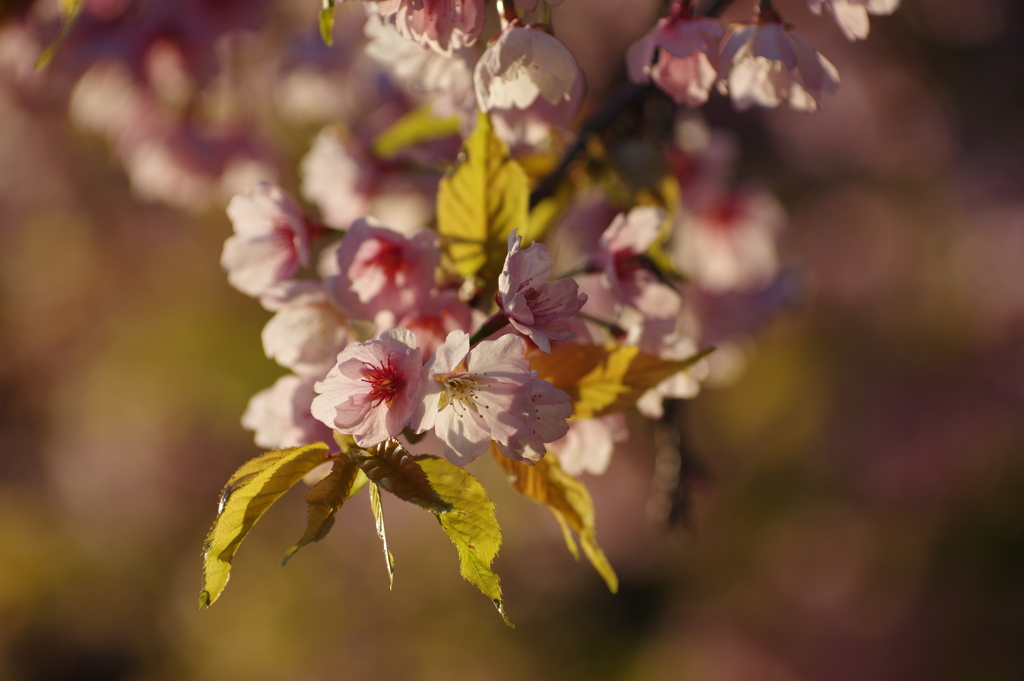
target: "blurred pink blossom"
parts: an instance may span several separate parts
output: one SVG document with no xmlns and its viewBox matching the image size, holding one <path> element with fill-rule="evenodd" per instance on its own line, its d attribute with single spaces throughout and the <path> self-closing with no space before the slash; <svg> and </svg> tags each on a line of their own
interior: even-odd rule
<svg viewBox="0 0 1024 681">
<path fill-rule="evenodd" d="M 312 375 L 323 376 L 335 362 L 338 354 L 352 339 L 344 316 L 330 302 L 322 284 L 312 281 L 292 281 L 283 283 L 260 298 L 264 307 L 277 312 L 264 327 L 261 336 L 265 354 L 283 366 L 301 375 Z"/>
<path fill-rule="evenodd" d="M 313 385 L 317 379 L 313 377 L 302 378 L 294 375 L 285 375 L 278 379 L 272 387 L 261 391 L 251 398 L 242 417 L 242 427 L 255 432 L 254 443 L 261 447 L 272 449 L 294 447 L 321 441 L 332 443 L 332 430 L 314 418 L 310 410 L 315 395 Z"/>
<path fill-rule="evenodd" d="M 700 287 L 715 293 L 764 287 L 778 271 L 776 240 L 785 220 L 784 209 L 770 193 L 757 189 L 746 189 L 720 195 L 717 202 L 698 212 L 683 211 L 679 217 L 672 251 L 673 263 Z"/>
<path fill-rule="evenodd" d="M 440 261 L 436 232 L 423 230 L 409 239 L 388 229 L 374 225 L 364 219 L 356 221 L 344 236 L 336 257 L 338 274 L 324 278 L 324 283 L 332 299 L 348 316 L 363 319 L 372 319 L 380 312 L 386 310 L 400 318 L 406 315 L 422 302 L 434 285 L 434 273 Z"/>
<path fill-rule="evenodd" d="M 626 441 L 629 435 L 624 414 L 616 413 L 604 417 L 574 421 L 568 424 L 568 431 L 565 436 L 550 443 L 547 447 L 557 455 L 562 468 L 567 473 L 578 476 L 584 473 L 602 475 L 608 469 L 615 444 Z"/>
<path fill-rule="evenodd" d="M 823 97 L 834 93 L 839 87 L 838 72 L 832 63 L 815 50 L 811 43 L 793 31 L 769 5 L 762 4 L 760 12 L 753 22 L 731 24 L 723 41 L 719 66 L 721 91 L 730 95 L 737 109 L 744 110 L 755 104 L 772 109 L 785 100 L 794 109 L 806 111 L 817 110 Z"/>
<path fill-rule="evenodd" d="M 415 345 L 415 336 L 408 329 L 392 329 L 382 333 L 379 339 L 350 345 L 339 354 L 337 364 L 322 381 L 317 382 L 314 387 L 319 394 L 312 402 L 312 415 L 328 427 L 353 436 L 361 447 L 370 447 L 399 434 L 408 423 L 419 402 L 422 365 L 422 352 Z"/>
<path fill-rule="evenodd" d="M 449 333 L 456 330 L 471 332 L 473 311 L 466 302 L 460 300 L 457 291 L 450 289 L 432 291 L 423 299 L 422 303 L 411 310 L 402 318 L 395 320 L 394 315 L 389 312 L 378 314 L 374 321 L 378 330 L 395 327 L 410 329 L 414 334 L 418 345 L 426 357 L 432 355 L 444 342 Z"/>
<path fill-rule="evenodd" d="M 237 289 L 251 296 L 259 296 L 275 285 L 291 277 L 299 267 L 308 265 L 310 232 L 301 208 L 279 187 L 264 182 L 257 185 L 246 194 L 234 196 L 228 207 L 227 212 L 236 233 L 225 241 L 220 263 L 228 273 L 229 282 Z"/>
<path fill-rule="evenodd" d="M 645 83 L 652 80 L 678 104 L 684 103 L 694 108 L 705 102 L 718 77 L 717 64 L 720 42 L 726 30 L 718 19 L 705 17 L 691 18 L 687 3 L 679 3 L 674 6 L 672 14 L 659 20 L 654 29 L 630 47 L 626 54 L 626 61 L 630 79 L 636 83 Z"/>
<path fill-rule="evenodd" d="M 852 41 L 867 39 L 870 30 L 869 15 L 890 15 L 899 7 L 900 0 L 808 0 L 810 10 L 815 14 L 820 15 L 824 10 L 831 14 L 846 37 Z"/>
</svg>

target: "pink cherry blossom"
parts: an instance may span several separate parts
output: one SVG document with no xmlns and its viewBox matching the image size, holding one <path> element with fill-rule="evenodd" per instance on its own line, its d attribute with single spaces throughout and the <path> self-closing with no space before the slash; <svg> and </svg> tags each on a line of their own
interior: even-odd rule
<svg viewBox="0 0 1024 681">
<path fill-rule="evenodd" d="M 550 341 L 566 341 L 575 336 L 555 320 L 573 316 L 582 308 L 587 299 L 586 294 L 579 293 L 577 283 L 570 277 L 548 283 L 553 261 L 544 245 L 535 243 L 523 251 L 520 247 L 522 239 L 514 230 L 508 239 L 508 253 L 503 270 L 499 277 L 497 301 L 501 310 L 515 329 L 528 337 L 544 352 L 550 353 Z"/>
<path fill-rule="evenodd" d="M 701 381 L 708 376 L 709 364 L 706 358 L 686 369 L 667 378 L 654 387 L 645 391 L 637 402 L 637 409 L 645 416 L 652 419 L 659 419 L 664 415 L 663 402 L 665 398 L 690 399 L 700 393 Z M 664 359 L 675 360 L 683 360 L 693 356 L 698 352 L 697 345 L 690 336 L 678 335 L 672 345 L 658 354 Z"/>
<path fill-rule="evenodd" d="M 259 296 L 275 285 L 291 277 L 299 267 L 308 264 L 310 230 L 299 206 L 278 187 L 267 183 L 260 183 L 246 194 L 234 196 L 226 211 L 233 224 L 235 234 L 226 240 L 220 263 L 228 273 L 228 280 L 235 288 L 249 295 Z"/>
<path fill-rule="evenodd" d="M 388 229 L 375 226 L 365 220 L 357 220 L 345 235 L 337 252 L 337 275 L 326 277 L 324 283 L 333 300 L 348 316 L 363 319 L 373 319 L 381 310 L 387 310 L 399 318 L 413 310 L 434 286 L 434 273 L 440 261 L 436 232 L 423 230 L 410 239 Z"/>
<path fill-rule="evenodd" d="M 557 39 L 540 29 L 514 24 L 505 29 L 488 47 L 476 65 L 474 79 L 478 105 L 483 112 L 498 109 L 528 109 L 540 96 L 553 106 L 572 97 L 574 84 L 583 76 L 572 53 Z"/>
<path fill-rule="evenodd" d="M 533 417 L 530 424 L 530 433 L 527 437 L 508 443 L 495 442 L 499 452 L 505 456 L 531 465 L 543 458 L 547 450 L 546 443 L 553 442 L 565 436 L 569 429 L 568 418 L 572 416 L 573 408 L 568 394 L 542 379 L 535 379 L 528 385 L 533 407 Z"/>
<path fill-rule="evenodd" d="M 277 312 L 264 327 L 261 335 L 265 354 L 271 359 L 299 374 L 323 376 L 334 363 L 338 354 L 351 340 L 346 318 L 331 304 L 320 282 L 302 281 L 298 282 L 286 282 L 260 298 L 264 307 Z"/>
<path fill-rule="evenodd" d="M 523 339 L 515 335 L 506 335 L 494 341 L 482 341 L 470 351 L 468 333 L 454 330 L 423 368 L 422 401 L 411 423 L 418 433 L 434 428 L 444 447 L 445 457 L 462 466 L 487 451 L 491 439 L 504 446 L 531 436 L 531 424 L 536 420 L 531 391 L 534 376 L 524 355 L 526 347 Z"/>
<path fill-rule="evenodd" d="M 677 291 L 660 281 L 644 258 L 644 254 L 657 238 L 665 218 L 664 211 L 653 207 L 641 206 L 632 209 L 628 214 L 619 214 L 601 237 L 595 265 L 602 273 L 602 283 L 620 304 L 627 305 L 648 316 L 659 318 L 675 317 L 681 302 Z"/>
<path fill-rule="evenodd" d="M 768 4 L 762 4 L 760 13 L 754 22 L 732 24 L 723 40 L 719 69 L 721 77 L 720 90 L 729 93 L 737 109 L 744 110 L 755 104 L 772 109 L 785 100 L 795 110 L 816 111 L 823 97 L 835 92 L 839 85 L 839 74 L 833 64 L 815 50 L 811 43 L 793 31 Z"/>
<path fill-rule="evenodd" d="M 392 329 L 381 334 L 380 339 L 349 345 L 339 354 L 337 364 L 322 381 L 317 382 L 314 387 L 319 395 L 312 401 L 312 413 L 314 417 L 331 428 L 353 436 L 361 447 L 370 447 L 399 434 L 408 423 L 419 402 L 422 354 L 411 331 L 404 329 Z"/>
<path fill-rule="evenodd" d="M 819 16 L 824 10 L 833 16 L 845 36 L 851 41 L 863 40 L 867 38 L 870 28 L 869 15 L 890 15 L 899 7 L 900 0 L 808 0 L 810 11 Z"/>
<path fill-rule="evenodd" d="M 242 418 L 242 427 L 255 432 L 254 442 L 260 447 L 275 449 L 299 446 L 316 442 L 332 442 L 332 430 L 311 415 L 310 408 L 315 396 L 313 385 L 316 379 L 312 377 L 302 378 L 292 375 L 285 375 L 276 381 L 273 386 L 258 393 L 250 400 Z"/>
<path fill-rule="evenodd" d="M 672 251 L 673 263 L 700 287 L 714 293 L 758 288 L 767 284 L 778 270 L 776 240 L 785 219 L 785 214 L 780 204 L 772 195 L 762 190 L 747 189 L 719 195 L 718 199 L 697 213 L 682 212 L 678 221 Z"/>
<path fill-rule="evenodd" d="M 441 54 L 450 55 L 453 51 L 473 44 L 479 36 L 483 28 L 485 13 L 483 0 L 401 0 L 398 10 L 394 15 L 395 26 L 403 37 L 429 47 Z"/>
<path fill-rule="evenodd" d="M 556 454 L 563 470 L 568 473 L 576 476 L 586 473 L 601 475 L 608 469 L 615 444 L 626 441 L 629 435 L 624 413 L 617 413 L 602 417 L 570 422 L 567 435 L 549 444 L 547 448 Z"/>
<path fill-rule="evenodd" d="M 396 327 L 407 328 L 414 333 L 418 345 L 426 356 L 432 355 L 444 342 L 449 332 L 457 330 L 467 332 L 471 331 L 473 311 L 468 304 L 461 300 L 455 290 L 448 289 L 439 291 L 433 291 L 424 299 L 420 305 L 414 308 L 403 317 L 395 321 L 393 315 L 378 314 L 375 320 L 376 329 L 383 329 Z"/>
<path fill-rule="evenodd" d="M 629 48 L 626 58 L 630 79 L 637 83 L 645 83 L 652 80 L 678 104 L 685 103 L 691 107 L 703 104 L 718 77 L 716 65 L 719 51 L 719 43 L 726 31 L 719 20 L 707 17 L 691 18 L 686 3 L 678 3 L 671 16 L 660 19 L 654 29 Z M 653 64 L 657 51 L 657 62 Z"/>
</svg>

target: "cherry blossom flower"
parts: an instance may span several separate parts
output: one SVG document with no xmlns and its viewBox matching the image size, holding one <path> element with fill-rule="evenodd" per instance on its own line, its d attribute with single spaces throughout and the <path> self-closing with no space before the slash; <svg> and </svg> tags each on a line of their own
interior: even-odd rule
<svg viewBox="0 0 1024 681">
<path fill-rule="evenodd" d="M 665 212 L 655 207 L 640 206 L 634 208 L 627 214 L 619 214 L 601 236 L 598 253 L 594 264 L 602 273 L 602 282 L 618 303 L 632 307 L 646 316 L 657 318 L 672 318 L 678 312 L 681 302 L 679 295 L 673 288 L 661 282 L 645 260 L 644 254 L 657 238 L 665 218 Z"/>
<path fill-rule="evenodd" d="M 762 287 L 768 283 L 778 270 L 776 240 L 785 219 L 784 210 L 772 195 L 762 190 L 748 189 L 720 195 L 718 199 L 699 212 L 681 214 L 677 225 L 672 254 L 674 264 L 700 287 L 710 292 L 719 293 L 731 290 L 747 290 Z"/>
<path fill-rule="evenodd" d="M 577 283 L 570 277 L 547 283 L 552 267 L 553 261 L 544 245 L 536 242 L 523 251 L 521 247 L 522 238 L 514 230 L 508 237 L 508 252 L 502 272 L 499 276 L 497 301 L 501 310 L 515 329 L 530 338 L 542 351 L 550 353 L 550 341 L 566 341 L 576 336 L 555 320 L 574 316 L 585 304 L 587 296 L 579 292 Z"/>
<path fill-rule="evenodd" d="M 572 97 L 574 84 L 583 76 L 572 53 L 556 38 L 536 28 L 513 24 L 503 30 L 496 40 L 490 44 L 476 65 L 474 79 L 478 105 L 483 112 L 498 109 L 527 109 L 541 96 L 552 106 Z"/>
<path fill-rule="evenodd" d="M 299 374 L 323 376 L 334 363 L 338 354 L 351 340 L 346 318 L 331 304 L 321 283 L 312 281 L 294 281 L 285 283 L 260 298 L 264 307 L 277 312 L 264 327 L 261 336 L 266 356 Z"/>
<path fill-rule="evenodd" d="M 220 263 L 228 272 L 228 280 L 235 288 L 249 295 L 259 296 L 275 285 L 291 277 L 299 267 L 307 265 L 309 254 L 309 228 L 299 206 L 278 187 L 267 183 L 260 183 L 246 194 L 234 196 L 226 211 L 233 224 L 235 234 L 226 240 Z"/>
<path fill-rule="evenodd" d="M 375 226 L 366 220 L 357 220 L 345 235 L 337 252 L 338 275 L 325 277 L 324 283 L 332 299 L 348 316 L 363 319 L 373 319 L 381 310 L 387 310 L 400 318 L 416 307 L 433 287 L 435 270 L 440 261 L 436 232 L 422 231 L 410 239 L 388 229 Z"/>
<path fill-rule="evenodd" d="M 339 354 L 337 364 L 322 381 L 317 382 L 314 387 L 319 395 L 313 400 L 311 410 L 314 417 L 331 428 L 353 436 L 360 447 L 370 447 L 399 434 L 409 422 L 419 402 L 422 365 L 422 353 L 415 345 L 415 338 L 411 331 L 404 329 L 392 329 L 381 334 L 380 339 L 349 345 Z"/>
<path fill-rule="evenodd" d="M 536 421 L 536 412 L 531 398 L 534 376 L 524 355 L 526 347 L 522 337 L 510 334 L 493 341 L 482 341 L 470 351 L 469 334 L 454 330 L 423 368 L 422 402 L 413 417 L 412 426 L 418 433 L 434 428 L 444 447 L 445 456 L 454 463 L 464 465 L 486 451 L 491 440 L 505 446 L 533 435 L 531 425 Z"/>
<path fill-rule="evenodd" d="M 890 15 L 899 7 L 900 0 L 808 0 L 810 10 L 818 16 L 825 10 L 833 16 L 844 35 L 851 41 L 863 40 L 867 38 L 870 28 L 869 15 Z"/>
<path fill-rule="evenodd" d="M 325 225 L 339 229 L 348 229 L 353 222 L 362 216 L 373 215 L 405 234 L 419 230 L 433 214 L 433 196 L 436 191 L 437 174 L 401 172 L 397 164 L 376 158 L 364 143 L 338 128 L 328 127 L 320 132 L 301 164 L 302 196 L 319 208 Z"/>
<path fill-rule="evenodd" d="M 535 416 L 530 424 L 531 431 L 528 437 L 508 443 L 495 442 L 499 452 L 506 457 L 532 465 L 545 456 L 547 450 L 546 443 L 553 442 L 565 436 L 569 429 L 568 418 L 572 416 L 573 408 L 568 394 L 542 379 L 534 379 L 529 385 L 529 392 Z"/>
<path fill-rule="evenodd" d="M 703 359 L 694 365 L 667 378 L 654 387 L 644 392 L 636 403 L 637 409 L 645 416 L 652 419 L 660 419 L 664 414 L 663 403 L 665 398 L 690 399 L 699 394 L 702 380 L 707 377 L 709 370 L 708 359 Z M 691 337 L 679 334 L 669 348 L 658 354 L 664 359 L 675 360 L 683 360 L 695 355 L 698 351 L 697 345 Z"/>
<path fill-rule="evenodd" d="M 688 3 L 676 3 L 671 15 L 660 19 L 654 29 L 630 47 L 626 55 L 628 71 L 632 82 L 645 83 L 652 80 L 678 104 L 685 103 L 691 107 L 703 105 L 718 77 L 716 65 L 719 51 L 719 43 L 726 31 L 718 19 L 706 17 L 691 18 Z M 657 51 L 657 62 L 652 64 Z"/>
<path fill-rule="evenodd" d="M 258 446 L 271 449 L 294 447 L 323 441 L 328 443 L 332 442 L 332 430 L 314 418 L 310 411 L 315 394 L 313 388 L 316 378 L 303 378 L 293 375 L 286 375 L 278 379 L 272 387 L 261 391 L 251 398 L 242 417 L 242 427 L 255 433 L 254 441 Z"/>
<path fill-rule="evenodd" d="M 363 31 L 369 40 L 365 48 L 366 55 L 385 68 L 396 82 L 408 93 L 419 99 L 430 98 L 433 112 L 438 116 L 461 115 L 470 126 L 475 121 L 476 103 L 473 79 L 473 68 L 477 59 L 477 50 L 465 48 L 454 50 L 449 54 L 445 55 L 403 38 L 393 25 L 386 22 L 376 15 L 369 15 Z"/>
<path fill-rule="evenodd" d="M 403 37 L 429 47 L 441 54 L 450 55 L 453 51 L 473 44 L 479 36 L 483 28 L 485 12 L 483 0 L 400 0 L 397 10 L 393 16 L 396 27 Z M 395 3 L 390 3 L 389 11 L 393 8 Z"/>
<path fill-rule="evenodd" d="M 816 111 L 823 96 L 835 93 L 840 83 L 837 69 L 804 38 L 791 30 L 766 0 L 762 0 L 759 14 L 753 22 L 732 24 L 723 40 L 719 66 L 721 80 L 719 86 L 723 93 L 729 93 L 737 110 L 744 110 L 755 104 L 773 109 L 785 100 L 795 110 Z"/>
<path fill-rule="evenodd" d="M 563 470 L 569 474 L 578 476 L 584 473 L 603 475 L 608 468 L 616 443 L 624 442 L 629 434 L 624 414 L 618 413 L 602 417 L 571 422 L 565 436 L 549 444 L 547 448 L 556 454 Z"/>
<path fill-rule="evenodd" d="M 418 345 L 426 356 L 432 355 L 444 342 L 450 331 L 461 330 L 469 333 L 472 325 L 473 309 L 459 298 L 457 291 L 450 289 L 436 291 L 432 291 L 421 303 L 400 319 L 395 320 L 394 315 L 387 311 L 376 316 L 374 322 L 378 330 L 397 327 L 410 329 L 414 334 Z"/>
</svg>

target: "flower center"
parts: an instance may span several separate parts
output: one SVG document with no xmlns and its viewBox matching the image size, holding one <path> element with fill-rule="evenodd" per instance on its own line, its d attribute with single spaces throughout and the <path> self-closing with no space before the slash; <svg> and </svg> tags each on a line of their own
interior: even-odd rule
<svg viewBox="0 0 1024 681">
<path fill-rule="evenodd" d="M 385 404 L 390 408 L 396 400 L 400 391 L 405 387 L 405 380 L 401 374 L 392 362 L 390 356 L 378 366 L 366 363 L 367 369 L 362 380 L 371 386 L 370 399 L 375 407 Z"/>
<path fill-rule="evenodd" d="M 476 396 L 475 389 L 478 383 L 470 373 L 453 373 L 451 374 L 439 375 L 434 378 L 442 387 L 445 403 L 452 403 L 459 402 L 466 406 L 476 403 Z"/>
<path fill-rule="evenodd" d="M 396 274 L 403 268 L 404 264 L 403 255 L 400 247 L 390 244 L 385 244 L 372 259 L 372 265 L 380 268 L 385 274 L 388 279 L 394 279 Z"/>
</svg>

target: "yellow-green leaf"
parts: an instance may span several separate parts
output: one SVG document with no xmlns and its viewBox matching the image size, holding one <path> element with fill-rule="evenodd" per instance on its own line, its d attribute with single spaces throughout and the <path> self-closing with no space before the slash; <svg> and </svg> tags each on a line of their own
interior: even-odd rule
<svg viewBox="0 0 1024 681">
<path fill-rule="evenodd" d="M 416 144 L 437 140 L 457 135 L 460 129 L 460 119 L 456 116 L 438 117 L 434 115 L 432 105 L 425 104 L 403 116 L 386 130 L 376 137 L 372 145 L 372 150 L 377 157 L 384 159 L 392 158 L 405 149 Z"/>
<path fill-rule="evenodd" d="M 59 5 L 61 17 L 61 27 L 57 37 L 36 61 L 35 68 L 40 69 L 48 65 L 55 55 L 57 51 L 69 34 L 80 12 L 82 4 L 82 0 L 60 0 Z"/>
<path fill-rule="evenodd" d="M 528 226 L 529 187 L 527 177 L 521 166 L 510 158 L 506 146 L 495 134 L 487 115 L 483 113 L 479 116 L 477 128 L 465 143 L 462 162 L 440 182 L 437 209 L 438 228 L 446 254 L 453 269 L 462 276 L 472 276 L 483 268 L 494 280 L 501 270 L 507 251 L 507 238 L 512 231 L 518 229 L 522 233 Z"/>
<path fill-rule="evenodd" d="M 366 484 L 367 479 L 355 461 L 343 452 L 334 462 L 331 472 L 322 480 L 311 488 L 304 497 L 308 505 L 307 516 L 307 528 L 300 540 L 286 553 L 281 562 L 282 567 L 301 548 L 326 536 L 334 524 L 336 513 L 348 498 L 360 490 Z"/>
<path fill-rule="evenodd" d="M 444 512 L 451 508 L 432 487 L 418 461 L 396 439 L 389 439 L 362 453 L 358 450 L 353 450 L 353 457 L 369 479 L 391 493 L 406 501 L 416 504 L 432 512 Z"/>
<path fill-rule="evenodd" d="M 245 537 L 257 521 L 276 500 L 315 467 L 328 460 L 328 446 L 322 442 L 310 445 L 269 452 L 247 462 L 231 476 L 221 495 L 217 517 L 204 545 L 204 583 L 200 598 L 200 607 L 207 607 L 219 597 L 229 579 L 232 558 Z"/>
<path fill-rule="evenodd" d="M 394 560 L 388 546 L 385 528 L 383 510 L 381 503 L 380 493 L 378 484 L 370 483 L 370 495 L 371 507 L 375 520 L 376 531 L 382 542 L 384 551 L 389 579 L 389 587 L 393 588 L 394 572 Z"/>
<path fill-rule="evenodd" d="M 575 196 L 575 194 L 569 185 L 563 185 L 555 194 L 544 199 L 537 203 L 529 213 L 527 227 L 520 231 L 525 243 L 540 239 L 549 228 L 556 223 L 568 207 Z"/>
<path fill-rule="evenodd" d="M 325 44 L 329 46 L 333 44 L 333 38 L 332 34 L 333 30 L 336 0 L 323 0 L 321 9 L 319 15 L 319 26 L 321 37 Z"/>
<path fill-rule="evenodd" d="M 501 533 L 496 517 L 493 504 L 485 490 L 475 478 L 463 469 L 443 459 L 421 456 L 417 460 L 433 486 L 445 501 L 451 504 L 451 511 L 436 514 L 439 522 L 456 547 L 460 561 L 460 573 L 468 581 L 475 585 L 490 598 L 507 624 L 513 627 L 504 610 L 499 578 L 490 567 L 501 546 Z"/>
<path fill-rule="evenodd" d="M 650 354 L 640 352 L 637 347 L 612 343 L 604 346 L 573 344 L 554 344 L 549 354 L 538 353 L 530 357 L 531 366 L 541 377 L 569 394 L 574 408 L 573 419 L 588 419 L 626 410 L 633 406 L 644 392 L 677 373 L 690 368 L 713 351 L 709 348 L 683 360 L 666 360 Z"/>
<path fill-rule="evenodd" d="M 618 588 L 618 579 L 605 555 L 598 545 L 596 538 L 594 506 L 586 486 L 578 479 L 562 470 L 556 458 L 550 453 L 532 467 L 505 457 L 492 445 L 491 450 L 493 457 L 505 474 L 513 488 L 525 496 L 547 507 L 556 518 L 561 526 L 570 552 L 578 559 L 578 550 L 568 529 L 576 533 L 585 555 L 614 594 Z"/>
</svg>

